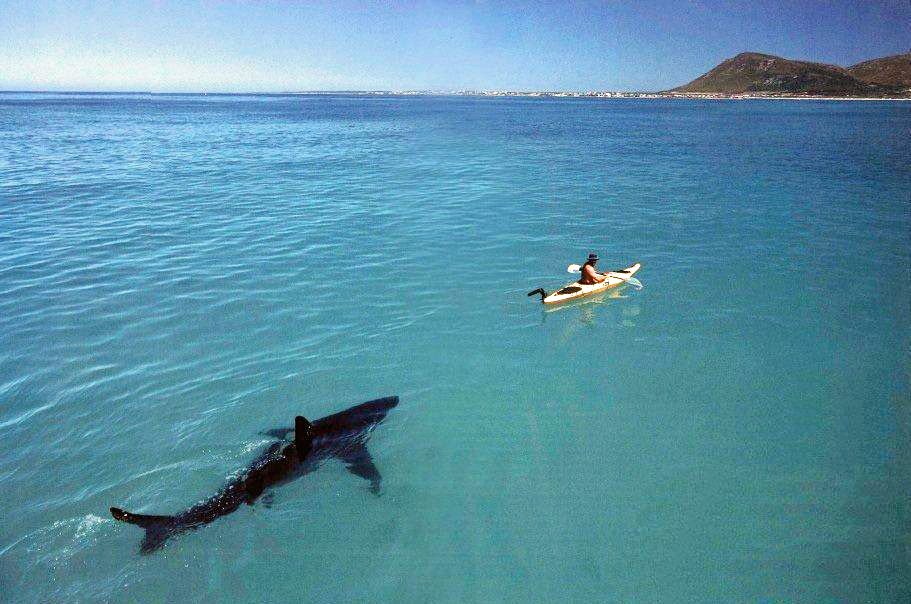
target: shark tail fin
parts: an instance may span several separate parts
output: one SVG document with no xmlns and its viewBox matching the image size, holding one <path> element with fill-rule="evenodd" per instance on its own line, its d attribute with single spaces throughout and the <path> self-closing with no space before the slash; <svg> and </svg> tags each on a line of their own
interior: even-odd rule
<svg viewBox="0 0 911 604">
<path fill-rule="evenodd" d="M 147 531 L 140 547 L 142 553 L 149 553 L 156 550 L 162 546 L 167 538 L 173 534 L 177 529 L 176 519 L 172 516 L 165 516 L 134 514 L 111 506 L 110 511 L 114 519 L 141 527 Z"/>
<path fill-rule="evenodd" d="M 163 524 L 171 524 L 175 520 L 173 516 L 161 516 L 136 514 L 130 513 L 115 507 L 111 507 L 110 511 L 114 519 L 136 525 L 146 529 Z"/>
<path fill-rule="evenodd" d="M 295 445 L 297 450 L 299 461 L 303 462 L 306 457 L 309 453 L 312 447 L 312 425 L 307 419 L 302 416 L 295 417 Z"/>
</svg>

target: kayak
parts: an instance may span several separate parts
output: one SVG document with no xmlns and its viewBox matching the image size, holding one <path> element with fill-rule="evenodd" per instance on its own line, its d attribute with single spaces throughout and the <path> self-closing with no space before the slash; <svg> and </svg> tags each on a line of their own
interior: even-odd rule
<svg viewBox="0 0 911 604">
<path fill-rule="evenodd" d="M 560 289 L 548 294 L 542 289 L 532 291 L 527 295 L 541 294 L 543 304 L 556 304 L 603 292 L 623 284 L 641 268 L 641 263 L 636 263 L 624 269 L 607 273 L 607 277 L 604 281 L 593 284 L 582 284 L 577 281 L 566 285 Z"/>
</svg>

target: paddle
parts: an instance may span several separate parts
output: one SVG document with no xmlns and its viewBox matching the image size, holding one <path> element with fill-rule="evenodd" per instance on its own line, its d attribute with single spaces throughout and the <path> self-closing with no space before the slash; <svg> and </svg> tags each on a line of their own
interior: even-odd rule
<svg viewBox="0 0 911 604">
<path fill-rule="evenodd" d="M 637 287 L 641 289 L 643 286 L 641 282 L 631 276 L 627 277 L 622 276 L 620 273 L 607 271 L 611 276 L 619 279 Z M 576 264 L 572 264 L 567 267 L 567 272 L 572 273 L 581 273 L 581 266 Z"/>
</svg>

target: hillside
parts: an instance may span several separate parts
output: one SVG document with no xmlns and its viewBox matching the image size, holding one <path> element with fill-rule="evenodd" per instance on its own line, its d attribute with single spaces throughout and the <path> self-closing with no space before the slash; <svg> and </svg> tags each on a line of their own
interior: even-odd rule
<svg viewBox="0 0 911 604">
<path fill-rule="evenodd" d="M 857 79 L 869 84 L 873 84 L 911 88 L 911 52 L 897 55 L 862 62 L 847 69 L 849 73 Z"/>
<path fill-rule="evenodd" d="M 904 73 L 899 61 L 892 61 L 893 57 L 862 63 L 853 67 L 862 75 L 873 74 L 870 82 L 860 79 L 849 70 L 835 65 L 791 60 L 765 54 L 746 52 L 726 60 L 705 74 L 685 85 L 674 89 L 670 92 L 686 93 L 757 94 L 825 96 L 867 97 L 878 96 L 907 96 L 907 91 L 902 95 L 902 85 L 887 83 L 898 79 L 894 74 Z"/>
</svg>

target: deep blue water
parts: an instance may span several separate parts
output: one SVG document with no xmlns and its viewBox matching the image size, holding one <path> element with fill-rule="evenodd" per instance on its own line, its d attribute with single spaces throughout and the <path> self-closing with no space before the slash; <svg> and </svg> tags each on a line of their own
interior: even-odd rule
<svg viewBox="0 0 911 604">
<path fill-rule="evenodd" d="M 907 602 L 911 594 L 911 385 L 911 104 L 895 102 L 701 101 L 305 96 L 0 95 L 0 600 L 11 602 L 289 601 L 526 602 Z M 392 393 L 403 402 L 374 433 L 369 447 L 385 481 L 379 498 L 338 463 L 276 490 L 273 507 L 256 504 L 173 540 L 155 555 L 139 556 L 140 529 L 110 519 L 109 505 L 150 514 L 173 514 L 209 495 L 270 442 L 259 432 Z M 524 293 L 568 283 L 567 264 L 580 262 L 589 251 L 599 252 L 607 269 L 641 260 L 643 285 L 547 312 Z"/>
</svg>

